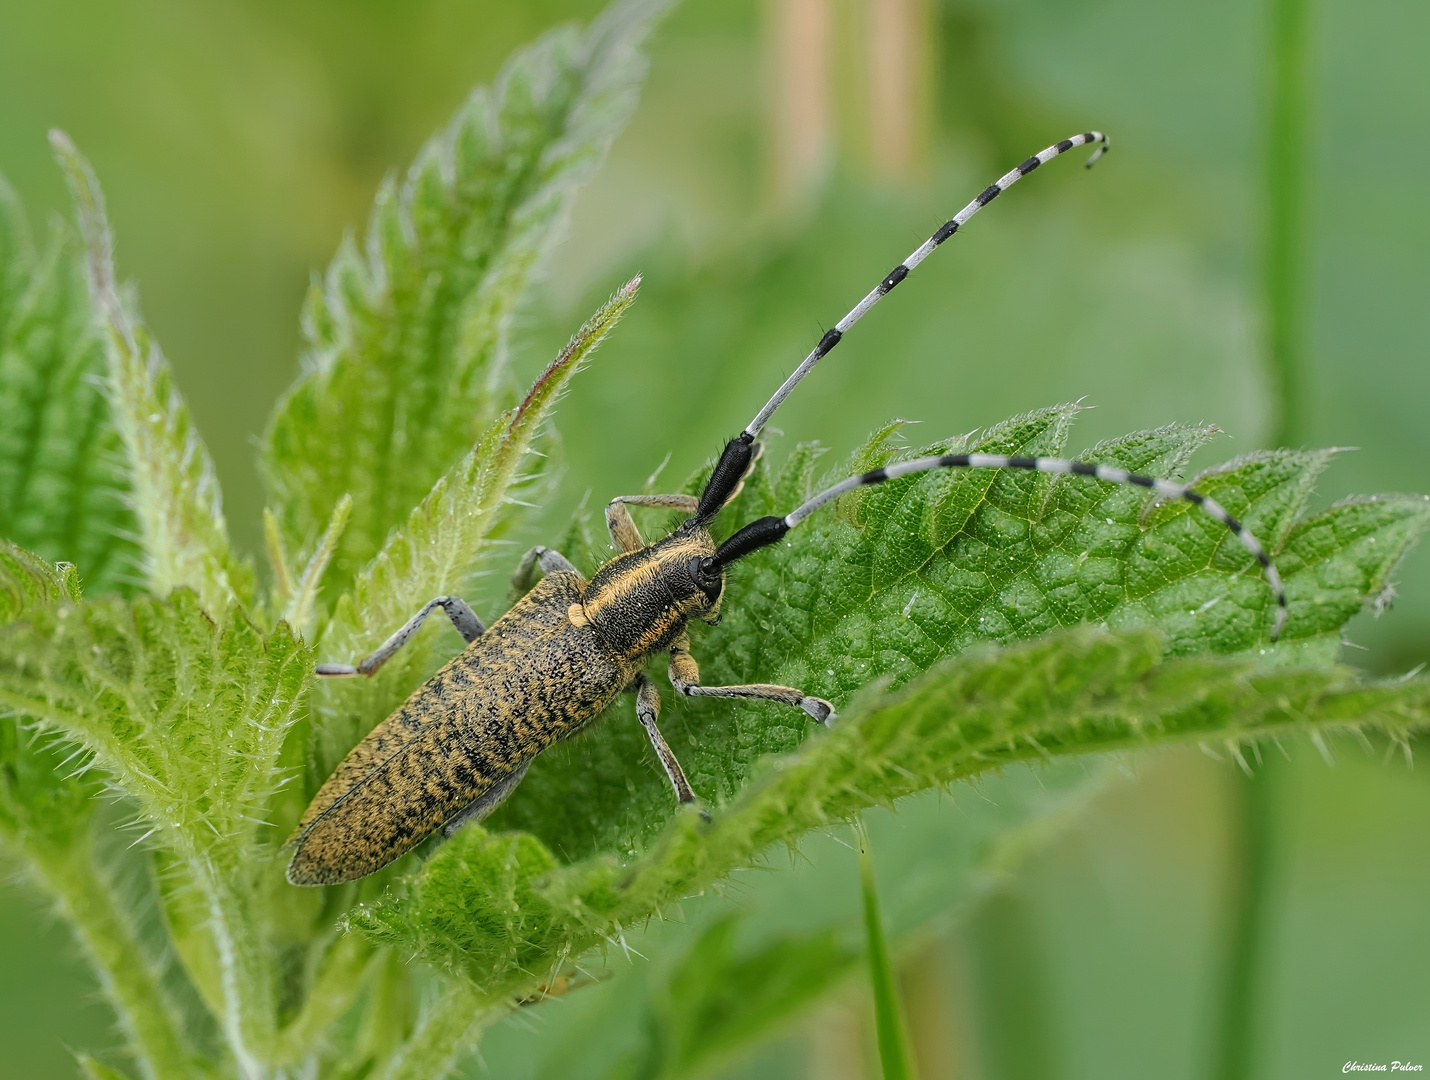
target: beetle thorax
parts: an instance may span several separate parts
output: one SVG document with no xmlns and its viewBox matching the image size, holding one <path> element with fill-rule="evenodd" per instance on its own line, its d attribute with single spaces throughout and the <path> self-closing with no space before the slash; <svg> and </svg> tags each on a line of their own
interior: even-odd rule
<svg viewBox="0 0 1430 1080">
<path fill-rule="evenodd" d="M 692 619 L 713 620 L 717 614 L 723 589 L 723 572 L 703 579 L 699 564 L 712 558 L 717 548 L 707 529 L 683 527 L 671 535 L 636 552 L 621 555 L 604 565 L 590 581 L 582 602 L 585 617 L 614 651 L 633 660 L 668 649 Z"/>
</svg>

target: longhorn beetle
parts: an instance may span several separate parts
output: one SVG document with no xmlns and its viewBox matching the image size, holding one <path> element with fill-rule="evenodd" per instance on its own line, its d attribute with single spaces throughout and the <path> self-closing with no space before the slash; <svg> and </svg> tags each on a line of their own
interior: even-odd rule
<svg viewBox="0 0 1430 1080">
<path fill-rule="evenodd" d="M 294 885 L 336 884 L 374 873 L 444 826 L 449 834 L 465 821 L 483 819 L 510 796 L 538 752 L 584 729 L 622 692 L 634 694 L 636 712 L 681 804 L 696 797 L 657 725 L 660 694 L 642 669 L 653 655 L 669 653 L 669 681 L 684 696 L 772 701 L 801 709 L 819 723 L 835 719 L 832 704 L 796 688 L 767 684 L 704 686 L 685 629 L 692 620 L 717 623 L 728 565 L 779 540 L 813 513 L 858 487 L 938 468 L 1019 469 L 1143 486 L 1163 497 L 1188 500 L 1228 528 L 1259 562 L 1277 605 L 1271 638 L 1274 642 L 1288 614 L 1280 577 L 1262 545 L 1216 501 L 1185 486 L 1107 466 L 1060 459 L 961 453 L 919 458 L 886 466 L 835 484 L 782 517 L 762 517 L 718 544 L 710 529 L 718 513 L 738 494 L 759 453 L 758 435 L 796 386 L 865 314 L 938 247 L 1017 180 L 1073 147 L 1095 145 L 1089 167 L 1109 148 L 1105 135 L 1090 131 L 1064 140 L 1028 159 L 987 188 L 913 252 L 828 331 L 740 435 L 726 445 L 701 494 L 617 496 L 605 509 L 607 527 L 619 553 L 587 580 L 557 551 L 537 546 L 524 556 L 513 579 L 518 589 L 530 588 L 489 630 L 460 597 L 437 596 L 358 665 L 319 664 L 315 674 L 326 677 L 371 676 L 411 638 L 434 610 L 441 608 L 468 646 L 348 753 L 308 807 L 290 840 L 297 846 L 286 876 Z M 668 536 L 646 545 L 631 516 L 630 506 L 680 511 L 691 515 Z"/>
</svg>

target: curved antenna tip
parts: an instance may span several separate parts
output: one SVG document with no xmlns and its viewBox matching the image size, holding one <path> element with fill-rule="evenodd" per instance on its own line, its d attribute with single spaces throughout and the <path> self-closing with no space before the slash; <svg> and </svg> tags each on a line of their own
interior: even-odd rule
<svg viewBox="0 0 1430 1080">
<path fill-rule="evenodd" d="M 1287 607 L 1282 603 L 1278 603 L 1272 628 L 1269 637 L 1270 643 L 1275 644 L 1279 638 L 1289 617 L 1289 613 Z"/>
</svg>

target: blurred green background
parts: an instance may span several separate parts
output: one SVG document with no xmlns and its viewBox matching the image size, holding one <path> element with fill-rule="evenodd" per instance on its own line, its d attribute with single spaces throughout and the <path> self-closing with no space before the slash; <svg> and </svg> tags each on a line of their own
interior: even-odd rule
<svg viewBox="0 0 1430 1080">
<path fill-rule="evenodd" d="M 1270 436 L 1261 288 L 1269 4 L 1218 0 L 686 0 L 657 32 L 643 105 L 579 206 L 516 337 L 518 374 L 537 371 L 598 300 L 637 269 L 647 274 L 640 302 L 559 410 L 566 469 L 557 501 L 526 532 L 549 539 L 588 493 L 593 504 L 639 487 L 669 451 L 668 477 L 684 477 L 743 424 L 827 325 L 976 191 L 1024 156 L 1076 129 L 1109 130 L 1116 151 L 1090 175 L 1066 162 L 1018 186 L 874 312 L 782 411 L 772 453 L 809 438 L 844 452 L 892 415 L 923 421 L 913 439 L 930 441 L 1061 400 L 1086 399 L 1077 445 L 1170 421 L 1213 421 L 1229 434 L 1198 460 L 1203 466 L 1262 446 Z M 347 229 L 360 230 L 374 190 L 515 47 L 562 20 L 590 18 L 599 2 L 249 0 L 0 3 L 0 165 L 39 224 L 69 206 L 44 133 L 63 126 L 93 160 L 108 193 L 122 275 L 133 279 L 217 462 L 237 543 L 257 552 L 261 503 L 253 445 L 274 399 L 295 375 L 301 295 Z M 902 979 L 924 1077 L 1214 1077 L 1230 907 L 1239 879 L 1246 782 L 1234 765 L 1190 751 L 1124 760 L 1088 804 L 960 918 L 906 926 Z M 1430 488 L 1430 201 L 1424 198 L 1430 141 L 1430 7 L 1416 0 L 1311 0 L 1306 442 L 1350 447 L 1323 480 L 1322 496 Z M 1245 1076 L 1299 1078 L 1338 1074 L 1346 1061 L 1430 1061 L 1430 779 L 1345 739 L 1323 755 L 1304 745 L 1253 782 L 1269 786 L 1271 852 Z M 20 889 L 0 892 L 0 1077 L 72 1077 L 68 1046 L 112 1045 L 106 1013 L 64 934 Z M 729 1076 L 877 1076 L 867 1005 L 858 981 L 725 1069 Z M 592 1060 L 631 1032 L 580 1024 L 618 991 L 607 986 L 540 1007 L 492 1034 L 482 1056 L 491 1075 L 541 1075 L 531 1048 L 576 1038 Z M 1353 623 L 1348 660 L 1384 674 L 1430 660 L 1430 550 L 1403 565 L 1394 612 Z M 938 845 L 910 824 L 981 796 L 964 789 L 875 824 L 876 852 L 898 866 L 939 859 Z M 812 842 L 809 863 L 857 890 L 853 855 L 829 838 Z M 760 881 L 735 900 L 759 919 Z"/>
</svg>

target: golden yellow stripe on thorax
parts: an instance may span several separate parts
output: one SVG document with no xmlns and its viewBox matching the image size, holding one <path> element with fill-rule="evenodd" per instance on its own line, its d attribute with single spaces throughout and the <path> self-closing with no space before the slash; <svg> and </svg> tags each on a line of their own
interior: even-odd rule
<svg viewBox="0 0 1430 1080">
<path fill-rule="evenodd" d="M 582 600 L 586 618 L 595 622 L 607 608 L 621 603 L 635 593 L 645 591 L 665 590 L 660 580 L 663 565 L 670 563 L 682 564 L 691 558 L 707 554 L 708 550 L 691 537 L 663 548 L 658 555 L 650 555 L 643 552 L 616 576 L 596 589 L 589 589 Z"/>
<path fill-rule="evenodd" d="M 661 587 L 659 583 L 659 565 L 653 560 L 643 560 L 621 570 L 619 574 L 599 588 L 588 590 L 582 601 L 587 618 L 597 622 L 607 608 L 620 605 L 633 594 Z"/>
</svg>

